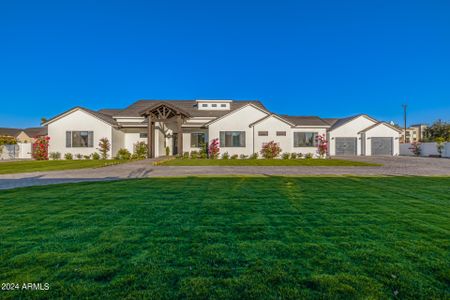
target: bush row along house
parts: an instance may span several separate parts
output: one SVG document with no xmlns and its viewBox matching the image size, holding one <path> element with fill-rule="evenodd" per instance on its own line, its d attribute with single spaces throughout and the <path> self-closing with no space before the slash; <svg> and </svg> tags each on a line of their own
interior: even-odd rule
<svg viewBox="0 0 450 300">
<path fill-rule="evenodd" d="M 50 119 L 42 125 L 47 127 L 51 141 L 49 151 L 54 152 L 88 155 L 96 151 L 100 138 L 108 138 L 111 143 L 110 157 L 115 156 L 119 149 L 125 148 L 132 152 L 134 143 L 145 141 L 149 149 L 149 157 L 157 157 L 167 155 L 178 155 L 184 152 L 198 151 L 202 145 L 208 144 L 214 139 L 220 139 L 220 153 L 227 152 L 231 155 L 249 155 L 259 152 L 263 144 L 272 141 L 278 143 L 283 152 L 298 153 L 316 153 L 316 135 L 325 135 L 329 142 L 329 155 L 347 156 L 366 155 L 398 155 L 400 130 L 387 123 L 379 121 L 365 114 L 361 114 L 344 118 L 322 118 L 315 116 L 303 116 L 281 115 L 270 112 L 259 100 L 140 100 L 123 109 L 103 109 L 96 111 L 82 107 L 74 107 Z"/>
</svg>

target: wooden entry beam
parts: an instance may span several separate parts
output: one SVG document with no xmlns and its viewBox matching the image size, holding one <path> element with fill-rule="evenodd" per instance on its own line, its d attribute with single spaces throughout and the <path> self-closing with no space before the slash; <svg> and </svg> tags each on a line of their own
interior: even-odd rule
<svg viewBox="0 0 450 300">
<path fill-rule="evenodd" d="M 183 119 L 181 114 L 178 114 L 177 117 L 178 136 L 178 155 L 183 155 L 183 134 L 182 127 Z"/>
</svg>

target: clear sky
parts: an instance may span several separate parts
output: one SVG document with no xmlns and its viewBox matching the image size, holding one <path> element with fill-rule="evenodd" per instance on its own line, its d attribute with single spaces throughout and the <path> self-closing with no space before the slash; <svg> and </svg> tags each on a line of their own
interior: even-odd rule
<svg viewBox="0 0 450 300">
<path fill-rule="evenodd" d="M 318 115 L 324 117 L 338 117 L 365 112 L 381 120 L 402 122 L 402 103 L 408 103 L 410 122 L 431 122 L 439 118 L 450 121 L 450 1 L 359 1 L 232 1 L 182 1 L 12 1 L 0 0 L 0 127 L 17 127 L 37 126 L 41 117 L 50 117 L 74 106 L 84 106 L 92 109 L 124 107 L 139 99 L 260 99 L 272 112 L 299 115 Z"/>
</svg>

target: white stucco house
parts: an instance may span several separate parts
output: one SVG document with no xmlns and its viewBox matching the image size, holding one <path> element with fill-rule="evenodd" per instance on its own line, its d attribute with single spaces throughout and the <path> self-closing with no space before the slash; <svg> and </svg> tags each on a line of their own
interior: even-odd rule
<svg viewBox="0 0 450 300">
<path fill-rule="evenodd" d="M 400 130 L 386 123 L 380 122 L 364 114 L 346 118 L 326 119 L 315 116 L 300 116 L 280 115 L 269 112 L 259 100 L 140 100 L 123 109 L 103 109 L 96 111 L 81 107 L 74 107 L 52 118 L 42 125 L 48 127 L 48 134 L 51 140 L 48 152 L 55 152 L 88 155 L 97 151 L 99 140 L 106 137 L 111 143 L 110 157 L 114 157 L 119 149 L 125 148 L 132 152 L 135 143 L 142 141 L 148 144 L 150 157 L 165 156 L 167 147 L 170 156 L 199 149 L 200 145 L 211 142 L 215 138 L 220 139 L 220 153 L 252 155 L 259 152 L 263 144 L 270 141 L 278 142 L 283 152 L 308 153 L 317 153 L 316 136 L 324 134 L 329 141 L 329 155 L 398 155 Z"/>
</svg>

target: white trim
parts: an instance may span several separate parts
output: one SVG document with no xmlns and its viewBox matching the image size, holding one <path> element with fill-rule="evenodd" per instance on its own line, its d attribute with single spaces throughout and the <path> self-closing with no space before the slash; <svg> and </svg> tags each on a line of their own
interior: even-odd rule
<svg viewBox="0 0 450 300">
<path fill-rule="evenodd" d="M 220 120 L 233 114 L 234 113 L 239 111 L 249 106 L 250 106 L 267 114 L 270 115 L 271 113 L 266 110 L 259 107 L 251 103 L 249 103 L 237 109 L 233 110 L 226 114 L 222 116 L 204 124 L 204 126 L 208 126 Z"/>
</svg>

